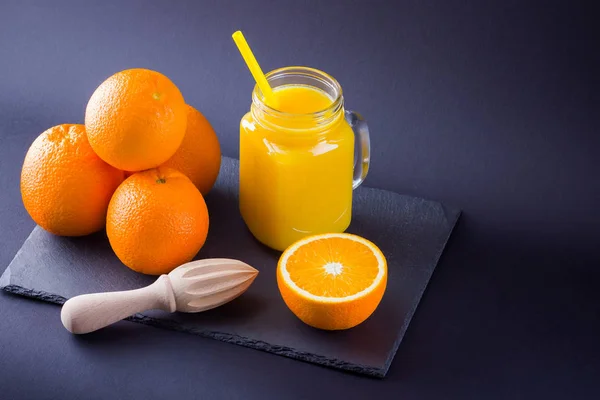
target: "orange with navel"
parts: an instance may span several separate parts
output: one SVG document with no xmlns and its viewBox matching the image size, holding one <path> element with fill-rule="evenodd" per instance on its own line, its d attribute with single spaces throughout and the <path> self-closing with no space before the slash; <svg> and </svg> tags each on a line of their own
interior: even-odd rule
<svg viewBox="0 0 600 400">
<path fill-rule="evenodd" d="M 186 105 L 183 96 L 175 84 L 163 74 L 151 70 L 138 68 L 121 71 L 108 78 L 94 91 L 87 105 L 85 113 L 85 123 L 90 144 L 97 154 L 110 165 L 125 171 L 138 171 L 157 167 L 172 157 L 182 142 L 185 134 L 187 119 Z"/>
<path fill-rule="evenodd" d="M 187 105 L 187 126 L 185 136 L 182 143 L 174 155 L 165 163 L 161 166 L 174 168 L 185 174 L 193 182 L 203 195 L 207 194 L 213 186 L 218 176 L 221 163 L 221 152 L 219 140 L 214 130 L 209 122 L 202 113 L 191 106 Z"/>
<path fill-rule="evenodd" d="M 346 233 L 333 233 L 309 236 L 293 244 L 282 253 L 277 268 L 277 283 L 284 301 L 288 307 L 300 320 L 313 327 L 326 330 L 339 330 L 352 328 L 365 321 L 375 310 L 381 301 L 387 285 L 387 263 L 383 254 L 375 244 L 368 240 L 359 236 Z"/>
<path fill-rule="evenodd" d="M 107 209 L 112 195 L 124 178 L 124 173 L 108 164 L 98 157 L 89 144 L 84 125 L 78 124 L 61 124 L 48 129 L 35 139 L 28 150 L 22 168 L 20 185 L 23 203 L 28 213 L 39 226 L 54 234 L 64 236 L 82 236 L 104 229 Z"/>
<path fill-rule="evenodd" d="M 116 190 L 108 207 L 106 230 L 111 247 L 119 259 L 128 267 L 138 272 L 153 275 L 166 274 L 178 266 L 192 260 L 205 243 L 209 226 L 209 217 L 207 207 L 202 195 L 192 182 L 182 173 L 174 169 L 160 167 L 136 173 L 128 177 Z"/>
</svg>

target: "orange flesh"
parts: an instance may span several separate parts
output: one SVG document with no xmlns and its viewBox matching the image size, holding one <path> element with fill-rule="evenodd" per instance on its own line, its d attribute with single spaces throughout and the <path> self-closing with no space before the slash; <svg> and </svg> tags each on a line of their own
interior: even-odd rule
<svg viewBox="0 0 600 400">
<path fill-rule="evenodd" d="M 314 295 L 339 298 L 353 295 L 371 286 L 379 273 L 378 261 L 371 249 L 361 243 L 342 238 L 318 239 L 300 247 L 287 259 L 286 268 L 292 281 L 299 287 Z"/>
</svg>

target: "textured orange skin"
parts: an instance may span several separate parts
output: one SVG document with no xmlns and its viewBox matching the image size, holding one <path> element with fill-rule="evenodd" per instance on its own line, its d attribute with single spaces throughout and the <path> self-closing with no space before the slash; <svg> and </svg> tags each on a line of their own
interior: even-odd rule
<svg viewBox="0 0 600 400">
<path fill-rule="evenodd" d="M 321 303 L 311 299 L 305 298 L 291 289 L 283 283 L 279 267 L 277 270 L 277 281 L 280 292 L 285 303 L 290 310 L 301 320 L 305 323 L 315 328 L 326 330 L 345 330 L 356 326 L 365 321 L 375 310 L 379 304 L 386 289 L 387 281 L 383 281 L 375 290 L 366 296 L 351 302 L 343 303 Z"/>
<path fill-rule="evenodd" d="M 174 168 L 180 171 L 190 178 L 203 195 L 208 194 L 215 182 L 219 173 L 221 162 L 221 152 L 219 140 L 215 132 L 207 119 L 197 110 L 194 107 L 187 105 L 187 129 L 182 143 L 174 155 L 165 163 L 161 166 Z"/>
<path fill-rule="evenodd" d="M 284 301 L 288 308 L 301 320 L 308 325 L 318 329 L 327 330 L 343 330 L 352 328 L 364 322 L 377 308 L 384 294 L 387 284 L 387 263 L 384 264 L 385 274 L 380 284 L 370 293 L 365 296 L 352 301 L 341 303 L 334 303 L 320 302 L 305 296 L 289 287 L 284 281 L 281 270 L 281 257 L 277 267 L 277 282 L 279 290 Z"/>
<path fill-rule="evenodd" d="M 182 94 L 173 82 L 158 72 L 145 69 L 131 69 L 116 73 L 103 82 L 92 95 L 87 105 L 85 115 L 85 123 L 90 144 L 96 153 L 105 161 L 115 167 L 127 171 L 138 171 L 157 167 L 169 159 L 181 144 L 186 131 L 187 117 L 186 105 Z"/>
<path fill-rule="evenodd" d="M 109 202 L 114 191 L 124 179 L 124 173 L 101 160 L 93 151 L 88 141 L 84 124 L 61 124 L 48 129 L 35 139 L 28 150 L 22 167 L 20 187 L 24 206 L 33 220 L 44 229 L 54 234 L 64 236 L 81 236 L 102 230 L 105 225 L 106 214 Z"/>
<path fill-rule="evenodd" d="M 168 168 L 157 168 L 133 174 L 124 181 L 115 192 L 109 204 L 106 227 L 108 238 L 113 250 L 123 264 L 138 272 L 151 275 L 166 274 L 178 266 L 191 260 L 204 245 L 208 233 L 209 223 L 208 209 L 202 195 L 190 180 L 179 171 Z"/>
</svg>

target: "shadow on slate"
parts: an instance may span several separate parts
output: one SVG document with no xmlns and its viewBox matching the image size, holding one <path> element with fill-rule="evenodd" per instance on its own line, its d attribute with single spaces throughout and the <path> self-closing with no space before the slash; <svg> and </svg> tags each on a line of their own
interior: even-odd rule
<svg viewBox="0 0 600 400">
<path fill-rule="evenodd" d="M 368 238 L 379 246 L 388 260 L 388 285 L 381 303 L 372 316 L 360 326 L 344 331 L 331 332 L 314 329 L 301 322 L 288 310 L 281 298 L 277 287 L 275 270 L 279 254 L 258 243 L 246 228 L 238 210 L 237 199 L 238 165 L 236 160 L 224 158 L 218 182 L 206 199 L 211 217 L 209 235 L 197 258 L 227 257 L 243 260 L 258 269 L 260 273 L 248 291 L 234 301 L 215 309 L 196 314 L 170 313 L 155 310 L 132 316 L 131 321 L 191 333 L 322 365 L 377 377 L 384 377 L 387 371 L 460 213 L 439 203 L 379 190 L 361 187 L 355 191 L 353 221 L 348 231 Z M 133 289 L 149 285 L 156 277 L 139 274 L 123 266 L 111 250 L 104 232 L 80 238 L 65 238 L 52 235 L 36 226 L 0 279 L 0 287 L 9 292 L 61 304 L 68 298 L 84 293 Z"/>
</svg>

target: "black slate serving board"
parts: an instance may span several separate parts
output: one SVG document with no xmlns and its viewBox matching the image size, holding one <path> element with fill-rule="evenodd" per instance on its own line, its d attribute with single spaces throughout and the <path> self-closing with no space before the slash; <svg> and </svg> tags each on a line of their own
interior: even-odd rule
<svg viewBox="0 0 600 400">
<path fill-rule="evenodd" d="M 382 301 L 373 315 L 361 325 L 346 331 L 328 332 L 309 327 L 296 318 L 286 307 L 277 289 L 275 269 L 280 253 L 270 250 L 256 241 L 246 228 L 238 210 L 237 198 L 238 164 L 236 160 L 224 158 L 217 183 L 206 199 L 211 217 L 209 236 L 197 258 L 226 257 L 243 260 L 258 269 L 260 273 L 249 290 L 237 299 L 221 307 L 198 314 L 171 313 L 152 311 L 130 317 L 132 321 L 195 334 L 318 364 L 378 377 L 384 377 L 400 343 L 460 213 L 457 209 L 435 202 L 360 186 L 354 193 L 353 221 L 348 231 L 368 238 L 380 247 L 388 261 L 388 285 Z M 0 287 L 10 292 L 59 304 L 76 295 L 93 292 L 134 289 L 150 284 L 156 277 L 139 274 L 122 265 L 110 248 L 104 232 L 81 238 L 56 237 L 36 226 L 0 279 Z"/>
</svg>

